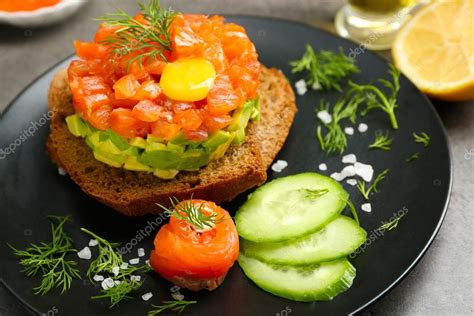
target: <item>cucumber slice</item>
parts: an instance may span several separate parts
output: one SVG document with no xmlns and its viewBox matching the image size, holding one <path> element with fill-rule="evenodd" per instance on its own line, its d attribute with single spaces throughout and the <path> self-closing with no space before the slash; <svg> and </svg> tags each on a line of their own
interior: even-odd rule
<svg viewBox="0 0 474 316">
<path fill-rule="evenodd" d="M 325 301 L 333 299 L 335 296 L 346 290 L 351 286 L 356 274 L 356 270 L 347 259 L 343 259 L 326 263 L 298 267 L 285 265 L 271 265 L 244 255 L 240 254 L 238 261 L 245 274 L 249 278 L 258 286 L 274 295 L 297 301 Z"/>
<path fill-rule="evenodd" d="M 318 231 L 312 234 L 292 240 L 276 243 L 257 243 L 242 239 L 240 243 L 241 251 L 247 256 L 252 257 L 271 264 L 305 265 L 334 260 L 345 257 L 354 251 L 365 241 L 367 234 L 353 219 L 341 215 Z"/>
<path fill-rule="evenodd" d="M 349 195 L 339 183 L 328 177 L 315 173 L 303 173 L 274 180 L 258 188 L 237 212 L 235 217 L 238 234 L 245 239 L 256 242 L 277 242 L 300 237 L 313 233 L 338 216 L 345 206 Z M 325 194 L 319 195 L 317 190 L 327 190 Z"/>
</svg>

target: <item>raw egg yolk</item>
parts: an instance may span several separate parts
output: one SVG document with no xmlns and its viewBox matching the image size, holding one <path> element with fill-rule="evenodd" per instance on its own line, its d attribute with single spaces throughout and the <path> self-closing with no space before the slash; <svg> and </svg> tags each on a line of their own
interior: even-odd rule
<svg viewBox="0 0 474 316">
<path fill-rule="evenodd" d="M 165 66 L 161 77 L 160 84 L 164 94 L 169 98 L 178 101 L 188 101 L 186 102 L 198 101 L 206 98 L 213 83 L 216 76 L 216 72 L 212 63 L 205 59 L 201 58 L 191 58 L 178 60 Z"/>
</svg>

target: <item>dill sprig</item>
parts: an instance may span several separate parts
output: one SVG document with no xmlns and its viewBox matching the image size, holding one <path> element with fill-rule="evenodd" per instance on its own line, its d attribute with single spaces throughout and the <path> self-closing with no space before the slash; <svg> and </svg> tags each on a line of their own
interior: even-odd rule
<svg viewBox="0 0 474 316">
<path fill-rule="evenodd" d="M 349 207 L 350 210 L 353 217 L 357 223 L 359 226 L 360 224 L 357 212 L 352 202 L 353 201 L 347 200 L 346 202 Z"/>
<path fill-rule="evenodd" d="M 306 79 L 307 84 L 316 90 L 325 90 L 334 89 L 338 91 L 342 91 L 339 82 L 350 74 L 359 72 L 359 69 L 355 63 L 355 59 L 346 56 L 343 52 L 341 47 L 339 53 L 322 50 L 320 52 L 316 53 L 310 44 L 306 45 L 306 50 L 301 59 L 289 62 L 292 68 L 292 73 L 298 73 L 306 71 L 308 75 Z"/>
<path fill-rule="evenodd" d="M 375 230 L 377 230 L 382 232 L 386 231 L 389 231 L 397 227 L 399 222 L 404 216 L 407 213 L 402 213 L 402 214 L 397 216 L 389 222 L 385 223 Z"/>
<path fill-rule="evenodd" d="M 363 99 L 356 96 L 349 99 L 341 99 L 336 102 L 332 110 L 331 118 L 331 122 L 322 124 L 327 128 L 327 133 L 323 137 L 321 125 L 317 127 L 317 138 L 320 144 L 321 149 L 329 154 L 334 153 L 342 154 L 347 146 L 347 137 L 342 128 L 340 122 L 345 119 L 349 119 L 353 123 L 355 123 L 358 108 Z M 324 111 L 329 111 L 329 103 L 325 103 L 322 99 L 319 110 L 318 108 L 315 112 Z"/>
<path fill-rule="evenodd" d="M 91 299 L 110 299 L 110 308 L 111 308 L 117 305 L 122 301 L 126 301 L 134 298 L 130 295 L 130 293 L 137 290 L 141 287 L 142 284 L 143 283 L 135 280 L 126 280 L 119 283 L 120 284 L 116 284 L 111 288 L 101 291 L 102 295 L 91 296 Z"/>
<path fill-rule="evenodd" d="M 158 206 L 176 218 L 186 221 L 187 223 L 200 230 L 206 230 L 210 228 L 213 228 L 215 224 L 222 222 L 226 218 L 223 216 L 219 216 L 215 213 L 207 214 L 202 209 L 203 205 L 198 203 L 194 203 L 191 196 L 191 199 L 180 202 L 177 198 L 171 198 L 171 208 L 167 208 L 163 206 L 158 204 Z"/>
<path fill-rule="evenodd" d="M 159 0 L 151 0 L 144 3 L 139 1 L 138 5 L 147 23 L 143 23 L 119 8 L 115 13 L 109 13 L 96 19 L 105 22 L 108 26 L 120 28 L 101 42 L 111 48 L 113 53 L 117 55 L 122 56 L 135 52 L 139 52 L 139 54 L 129 60 L 128 66 L 138 60 L 142 64 L 144 58 L 149 58 L 149 61 L 156 59 L 159 55 L 163 61 L 167 62 L 164 52 L 172 50 L 172 45 L 170 32 L 169 28 L 176 15 L 176 13 L 170 9 L 162 9 Z"/>
<path fill-rule="evenodd" d="M 73 247 L 73 241 L 64 231 L 64 224 L 71 218 L 68 216 L 47 216 L 51 221 L 52 242 L 48 243 L 33 244 L 28 248 L 24 250 L 19 250 L 8 244 L 13 251 L 15 255 L 21 258 L 20 263 L 24 268 L 23 271 L 27 277 L 32 277 L 41 272 L 42 278 L 40 285 L 34 288 L 36 294 L 44 295 L 54 288 L 61 288 L 61 294 L 70 288 L 73 279 L 81 279 L 79 272 L 75 267 L 78 262 L 66 259 L 66 255 L 72 252 L 78 252 Z"/>
<path fill-rule="evenodd" d="M 424 145 L 424 147 L 428 147 L 430 143 L 430 137 L 425 132 L 421 132 L 419 136 L 417 133 L 413 133 L 413 137 L 415 142 L 418 143 L 420 143 Z"/>
<path fill-rule="evenodd" d="M 404 161 L 409 162 L 410 162 L 418 159 L 420 154 L 418 153 L 420 152 L 417 152 L 415 153 Z"/>
<path fill-rule="evenodd" d="M 100 291 L 104 294 L 91 297 L 93 299 L 110 298 L 111 307 L 115 306 L 123 300 L 128 300 L 132 298 L 129 294 L 133 291 L 137 290 L 143 283 L 135 280 L 130 280 L 129 277 L 133 274 L 141 272 L 146 272 L 151 270 L 150 266 L 148 265 L 137 266 L 129 265 L 125 268 L 120 268 L 124 262 L 122 255 L 118 251 L 119 243 L 112 243 L 90 231 L 84 228 L 81 228 L 82 231 L 88 234 L 98 241 L 99 254 L 95 260 L 91 262 L 87 272 L 87 275 L 91 281 L 94 275 L 104 273 L 110 274 L 115 281 L 120 281 L 120 284 L 115 284 L 113 287 Z M 113 274 L 113 267 L 120 267 L 118 275 Z"/>
<path fill-rule="evenodd" d="M 173 301 L 164 301 L 163 300 L 162 305 L 153 305 L 151 306 L 157 309 L 148 312 L 148 316 L 152 316 L 157 315 L 163 312 L 168 310 L 179 313 L 183 312 L 186 307 L 190 305 L 195 304 L 198 302 L 196 301 L 175 300 Z"/>
<path fill-rule="evenodd" d="M 378 185 L 386 176 L 389 172 L 389 169 L 386 169 L 380 173 L 376 178 L 372 184 L 367 189 L 366 186 L 366 182 L 361 180 L 358 181 L 357 186 L 358 190 L 359 190 L 366 201 L 370 200 L 369 199 L 370 193 L 373 191 L 377 193 L 378 193 Z"/>
<path fill-rule="evenodd" d="M 372 144 L 369 145 L 369 148 L 374 149 L 379 149 L 387 151 L 391 150 L 391 145 L 393 140 L 394 139 L 389 136 L 388 132 L 377 131 L 375 135 L 375 138 Z"/>
<path fill-rule="evenodd" d="M 363 117 L 370 111 L 374 109 L 379 109 L 385 112 L 389 117 L 393 129 L 398 129 L 398 123 L 395 112 L 396 108 L 398 107 L 397 102 L 397 96 L 400 89 L 399 81 L 400 75 L 400 71 L 394 66 L 390 64 L 389 67 L 389 73 L 392 78 L 392 82 L 384 79 L 377 80 L 388 90 L 388 94 L 384 93 L 381 89 L 374 85 L 370 84 L 364 85 L 360 85 L 353 82 L 349 82 L 350 89 L 348 93 L 358 95 L 364 99 L 366 103 L 366 108 L 361 113 Z"/>
</svg>

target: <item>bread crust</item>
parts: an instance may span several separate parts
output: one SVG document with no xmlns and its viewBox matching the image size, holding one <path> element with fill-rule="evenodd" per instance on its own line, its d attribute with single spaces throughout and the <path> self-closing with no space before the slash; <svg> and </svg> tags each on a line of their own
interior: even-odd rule
<svg viewBox="0 0 474 316">
<path fill-rule="evenodd" d="M 49 89 L 49 108 L 52 114 L 50 122 L 50 133 L 47 144 L 47 150 L 53 162 L 66 171 L 74 182 L 78 184 L 85 193 L 114 209 L 128 216 L 140 216 L 151 213 L 155 214 L 163 211 L 157 204 L 168 205 L 171 197 L 186 199 L 191 197 L 213 201 L 217 203 L 229 201 L 241 193 L 266 181 L 266 171 L 285 141 L 294 118 L 296 109 L 294 93 L 285 77 L 279 70 L 262 67 L 260 94 L 262 109 L 261 122 L 248 124 L 246 141 L 241 146 L 232 146 L 223 158 L 214 161 L 197 172 L 180 172 L 176 178 L 171 180 L 162 180 L 150 174 L 125 170 L 121 168 L 114 168 L 97 161 L 82 138 L 74 137 L 69 131 L 65 122 L 66 117 L 74 113 L 72 94 L 69 88 L 66 70 L 62 70 L 54 78 Z"/>
</svg>

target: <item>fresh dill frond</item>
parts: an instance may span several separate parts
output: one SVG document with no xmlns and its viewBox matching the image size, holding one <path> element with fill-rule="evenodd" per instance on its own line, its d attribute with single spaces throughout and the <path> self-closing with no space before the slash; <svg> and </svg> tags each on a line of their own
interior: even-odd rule
<svg viewBox="0 0 474 316">
<path fill-rule="evenodd" d="M 383 232 L 385 231 L 389 231 L 396 228 L 398 225 L 398 224 L 402 217 L 403 218 L 406 213 L 402 213 L 402 214 L 397 216 L 389 222 L 385 223 L 375 230 Z"/>
<path fill-rule="evenodd" d="M 421 132 L 419 136 L 417 133 L 413 133 L 413 137 L 415 142 L 418 143 L 420 143 L 424 145 L 424 147 L 428 147 L 430 143 L 430 137 L 425 132 Z"/>
<path fill-rule="evenodd" d="M 346 201 L 348 206 L 349 206 L 351 213 L 353 217 L 359 226 L 360 224 L 357 212 L 352 202 L 353 201 L 348 200 Z"/>
<path fill-rule="evenodd" d="M 163 312 L 168 310 L 179 313 L 183 312 L 187 306 L 198 303 L 196 301 L 175 300 L 173 301 L 164 301 L 163 300 L 162 305 L 151 305 L 156 309 L 148 312 L 148 316 L 152 316 L 157 315 Z"/>
<path fill-rule="evenodd" d="M 404 161 L 409 162 L 410 162 L 418 159 L 420 154 L 418 153 L 420 152 L 417 152 L 415 153 Z"/>
<path fill-rule="evenodd" d="M 349 119 L 353 124 L 355 122 L 359 105 L 363 102 L 363 99 L 356 96 L 349 99 L 341 99 L 336 102 L 332 110 L 331 117 L 331 122 L 327 123 L 322 122 L 327 129 L 327 133 L 323 136 L 322 130 L 321 126 L 318 126 L 316 136 L 320 144 L 322 150 L 329 154 L 334 153 L 342 154 L 347 146 L 347 137 L 342 128 L 340 122 L 345 119 Z M 315 111 L 318 112 L 324 110 L 329 111 L 329 104 L 321 100 L 320 108 Z"/>
<path fill-rule="evenodd" d="M 150 61 L 155 60 L 159 57 L 164 61 L 168 61 L 163 52 L 172 50 L 172 46 L 170 30 L 170 26 L 177 14 L 170 9 L 162 9 L 159 0 L 150 0 L 150 1 L 138 3 L 146 23 L 144 23 L 120 9 L 114 13 L 109 13 L 96 19 L 112 27 L 119 27 L 114 33 L 101 42 L 110 48 L 115 55 L 122 56 L 136 52 L 140 52 L 129 61 L 128 66 L 138 60 L 142 64 L 145 57 Z"/>
<path fill-rule="evenodd" d="M 388 93 L 384 93 L 381 89 L 376 86 L 371 84 L 361 85 L 353 82 L 349 82 L 350 89 L 348 94 L 360 95 L 358 96 L 365 99 L 366 107 L 360 114 L 364 116 L 373 109 L 379 109 L 385 112 L 389 117 L 393 129 L 398 129 L 398 123 L 395 112 L 396 108 L 398 107 L 397 102 L 397 96 L 400 89 L 399 81 L 400 75 L 400 71 L 394 66 L 390 64 L 389 67 L 389 73 L 392 78 L 392 82 L 384 79 L 377 80 L 387 89 Z"/>
<path fill-rule="evenodd" d="M 216 225 L 226 219 L 223 215 L 219 216 L 219 215 L 215 213 L 207 214 L 208 213 L 202 209 L 203 205 L 194 203 L 191 196 L 191 199 L 182 201 L 181 202 L 176 198 L 171 198 L 171 209 L 165 207 L 161 205 L 157 205 L 167 212 L 178 219 L 186 221 L 189 224 L 200 230 L 205 230 L 214 227 L 215 223 Z"/>
<path fill-rule="evenodd" d="M 20 257 L 20 264 L 24 267 L 23 271 L 27 277 L 32 277 L 40 273 L 42 277 L 41 284 L 34 289 L 36 294 L 44 295 L 54 288 L 61 288 L 61 294 L 70 288 L 73 279 L 81 279 L 79 272 L 75 267 L 78 262 L 66 259 L 66 255 L 73 252 L 78 252 L 73 247 L 73 241 L 64 231 L 64 224 L 71 218 L 68 216 L 47 216 L 51 221 L 51 225 L 52 241 L 48 243 L 42 242 L 38 245 L 32 244 L 26 250 L 19 250 L 8 244 L 16 256 Z"/>
<path fill-rule="evenodd" d="M 386 169 L 380 173 L 376 178 L 372 184 L 367 189 L 366 186 L 366 182 L 362 180 L 358 180 L 357 187 L 360 192 L 366 201 L 370 200 L 369 199 L 370 193 L 373 191 L 377 193 L 378 191 L 378 185 L 386 176 L 389 173 L 390 169 Z"/>
<path fill-rule="evenodd" d="M 307 72 L 308 74 L 305 80 L 314 90 L 325 90 L 334 89 L 338 91 L 343 91 L 340 85 L 340 81 L 350 75 L 350 74 L 359 72 L 359 68 L 356 64 L 354 59 L 349 57 L 344 54 L 342 48 L 340 48 L 339 53 L 323 50 L 317 53 L 316 53 L 310 44 L 306 45 L 306 50 L 301 59 L 289 62 L 293 73 Z"/>
<path fill-rule="evenodd" d="M 121 267 L 124 262 L 122 255 L 118 251 L 119 243 L 112 243 L 90 231 L 84 228 L 81 228 L 82 231 L 88 234 L 98 241 L 98 247 L 99 253 L 96 259 L 92 261 L 87 271 L 87 275 L 91 281 L 94 275 L 107 273 L 109 275 L 116 281 L 121 282 L 108 289 L 102 290 L 103 295 L 94 296 L 90 298 L 97 299 L 106 298 L 110 299 L 111 307 L 116 305 L 123 300 L 127 300 L 132 298 L 129 294 L 133 291 L 137 290 L 143 283 L 129 278 L 131 275 L 137 273 L 150 271 L 152 269 L 147 264 L 140 266 L 127 265 L 126 269 Z M 118 274 L 114 274 L 112 270 L 116 267 L 119 267 Z"/>
<path fill-rule="evenodd" d="M 393 140 L 394 139 L 390 137 L 388 132 L 378 131 L 377 131 L 375 135 L 375 138 L 372 144 L 369 145 L 369 148 L 374 149 L 379 149 L 387 151 L 391 150 L 391 145 Z"/>
<path fill-rule="evenodd" d="M 142 284 L 143 283 L 135 280 L 126 280 L 119 283 L 120 284 L 116 284 L 111 288 L 101 291 L 101 295 L 92 296 L 91 299 L 95 300 L 96 299 L 110 299 L 110 308 L 111 308 L 117 305 L 122 301 L 127 301 L 133 299 L 130 293 L 137 290 L 141 287 Z"/>
</svg>

